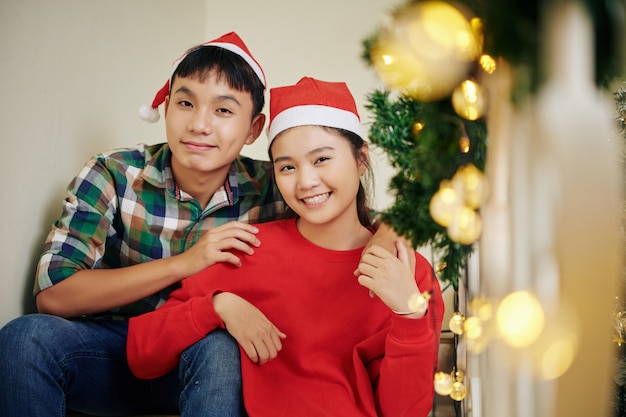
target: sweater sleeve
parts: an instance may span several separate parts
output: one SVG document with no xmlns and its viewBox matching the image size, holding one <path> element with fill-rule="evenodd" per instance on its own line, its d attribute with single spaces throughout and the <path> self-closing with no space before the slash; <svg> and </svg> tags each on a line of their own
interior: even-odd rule
<svg viewBox="0 0 626 417">
<path fill-rule="evenodd" d="M 369 345 L 365 344 L 360 349 L 359 356 L 367 370 L 374 394 L 378 416 L 427 416 L 432 408 L 434 397 L 433 377 L 438 364 L 438 350 L 444 307 L 439 284 L 429 264 L 420 266 L 419 262 L 416 277 L 420 291 L 429 291 L 431 295 L 428 311 L 425 316 L 419 319 L 413 319 L 395 315 L 391 317 L 390 327 L 382 334 L 375 336 Z M 384 348 L 384 354 L 379 352 Z"/>
<path fill-rule="evenodd" d="M 170 294 L 168 301 L 154 311 L 129 319 L 127 346 L 127 358 L 129 366 L 134 375 L 143 379 L 152 379 L 163 375 L 175 368 L 179 362 L 180 356 L 184 350 L 200 340 L 211 331 L 219 327 L 223 327 L 223 323 L 213 308 L 212 298 L 215 292 L 211 292 L 203 296 L 189 297 L 188 289 L 184 286 Z"/>
<path fill-rule="evenodd" d="M 114 178 L 103 162 L 96 158 L 91 158 L 69 185 L 60 218 L 55 221 L 45 243 L 43 252 L 38 264 L 34 289 L 34 295 L 47 288 L 60 282 L 80 270 L 96 268 L 101 264 L 107 245 L 111 245 L 118 233 L 114 226 L 114 218 L 118 208 L 118 197 L 114 184 Z"/>
</svg>

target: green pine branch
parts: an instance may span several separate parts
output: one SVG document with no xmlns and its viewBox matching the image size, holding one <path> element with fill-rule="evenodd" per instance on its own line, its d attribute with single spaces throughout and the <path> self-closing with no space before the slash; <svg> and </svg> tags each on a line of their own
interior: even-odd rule
<svg viewBox="0 0 626 417">
<path fill-rule="evenodd" d="M 442 180 L 451 178 L 460 166 L 471 163 L 483 171 L 486 154 L 486 127 L 483 121 L 470 122 L 457 116 L 447 100 L 426 104 L 401 95 L 392 100 L 390 92 L 378 89 L 369 95 L 367 107 L 374 116 L 369 135 L 370 141 L 384 150 L 396 172 L 390 182 L 389 188 L 395 197 L 394 205 L 382 213 L 383 220 L 417 247 L 431 244 L 436 251 L 444 268 L 436 265 L 441 280 L 452 284 L 454 288 L 458 289 L 458 279 L 468 256 L 473 250 L 472 246 L 454 243 L 447 235 L 445 228 L 434 222 L 429 211 L 430 200 L 439 187 Z M 460 152 L 459 140 L 464 134 L 470 138 L 470 153 Z M 416 132 L 415 125 L 419 122 L 424 127 Z"/>
</svg>

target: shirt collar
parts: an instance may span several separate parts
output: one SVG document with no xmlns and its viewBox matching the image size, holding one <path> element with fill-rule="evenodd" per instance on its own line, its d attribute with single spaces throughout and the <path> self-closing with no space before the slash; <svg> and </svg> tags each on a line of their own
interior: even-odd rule
<svg viewBox="0 0 626 417">
<path fill-rule="evenodd" d="M 146 182 L 156 187 L 164 189 L 173 197 L 183 201 L 188 200 L 194 200 L 189 195 L 179 188 L 175 182 L 171 165 L 172 154 L 169 146 L 165 143 L 154 152 L 146 152 L 145 159 L 145 166 L 142 177 Z M 238 201 L 240 196 L 244 196 L 261 195 L 263 187 L 255 177 L 254 169 L 254 164 L 244 162 L 253 161 L 247 158 L 238 157 L 231 165 L 229 171 L 225 184 L 221 190 L 225 189 L 233 196 L 229 199 L 231 205 Z"/>
</svg>

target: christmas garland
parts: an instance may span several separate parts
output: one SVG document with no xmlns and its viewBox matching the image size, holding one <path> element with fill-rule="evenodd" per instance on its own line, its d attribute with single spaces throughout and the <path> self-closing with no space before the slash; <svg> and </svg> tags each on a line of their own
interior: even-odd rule
<svg viewBox="0 0 626 417">
<path fill-rule="evenodd" d="M 425 103 L 402 96 L 392 99 L 388 91 L 376 91 L 368 96 L 369 103 L 367 107 L 376 117 L 370 128 L 369 141 L 385 150 L 392 165 L 398 172 L 391 180 L 389 188 L 395 192 L 395 204 L 382 214 L 384 221 L 393 226 L 398 233 L 410 239 L 416 248 L 430 243 L 440 255 L 440 261 L 436 268 L 440 279 L 451 284 L 457 290 L 459 275 L 473 246 L 453 242 L 448 235 L 445 228 L 434 221 L 429 212 L 430 201 L 443 179 L 451 178 L 459 166 L 471 163 L 483 171 L 486 154 L 486 128 L 482 121 L 470 122 L 455 115 L 448 101 Z M 465 153 L 460 150 L 458 139 L 465 134 L 470 142 L 469 152 Z M 416 123 L 424 128 L 416 130 Z"/>
<path fill-rule="evenodd" d="M 482 117 L 472 122 L 459 116 L 450 104 L 450 97 L 427 102 L 403 95 L 400 91 L 378 90 L 369 94 L 367 107 L 374 116 L 369 135 L 370 141 L 384 150 L 397 173 L 391 180 L 389 189 L 395 196 L 394 205 L 382 213 L 382 218 L 400 234 L 410 239 L 416 247 L 429 244 L 434 248 L 440 261 L 435 267 L 440 279 L 458 289 L 458 280 L 473 249 L 473 244 L 465 245 L 451 240 L 445 228 L 432 219 L 429 207 L 433 196 L 438 190 L 441 182 L 451 178 L 460 166 L 472 164 L 482 171 L 485 164 L 487 141 L 486 123 Z M 540 56 L 541 23 L 540 19 L 545 3 L 540 0 L 461 0 L 453 3 L 469 10 L 482 21 L 482 51 L 492 57 L 504 59 L 515 68 L 516 76 L 512 100 L 517 102 L 538 89 L 543 78 Z M 607 88 L 619 73 L 622 60 L 617 47 L 622 34 L 618 32 L 623 25 L 624 7 L 623 0 L 580 0 L 588 10 L 592 19 L 596 49 L 595 63 L 596 85 L 601 88 Z M 381 28 L 362 41 L 363 51 L 362 56 L 367 65 L 374 66 L 372 51 L 381 36 Z M 427 2 L 414 0 L 406 2 L 393 10 L 392 15 L 398 16 L 414 4 Z M 463 138 L 469 139 L 469 152 L 461 151 L 459 144 Z M 468 78 L 476 73 L 477 65 L 468 72 Z"/>
</svg>

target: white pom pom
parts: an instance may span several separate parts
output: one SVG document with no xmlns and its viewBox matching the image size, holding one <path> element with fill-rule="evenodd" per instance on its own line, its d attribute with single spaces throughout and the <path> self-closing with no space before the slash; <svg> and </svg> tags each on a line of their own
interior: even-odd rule
<svg viewBox="0 0 626 417">
<path fill-rule="evenodd" d="M 153 108 L 150 106 L 145 104 L 140 106 L 139 111 L 139 117 L 143 120 L 150 123 L 154 123 L 158 121 L 160 117 L 159 113 L 158 108 Z"/>
</svg>

